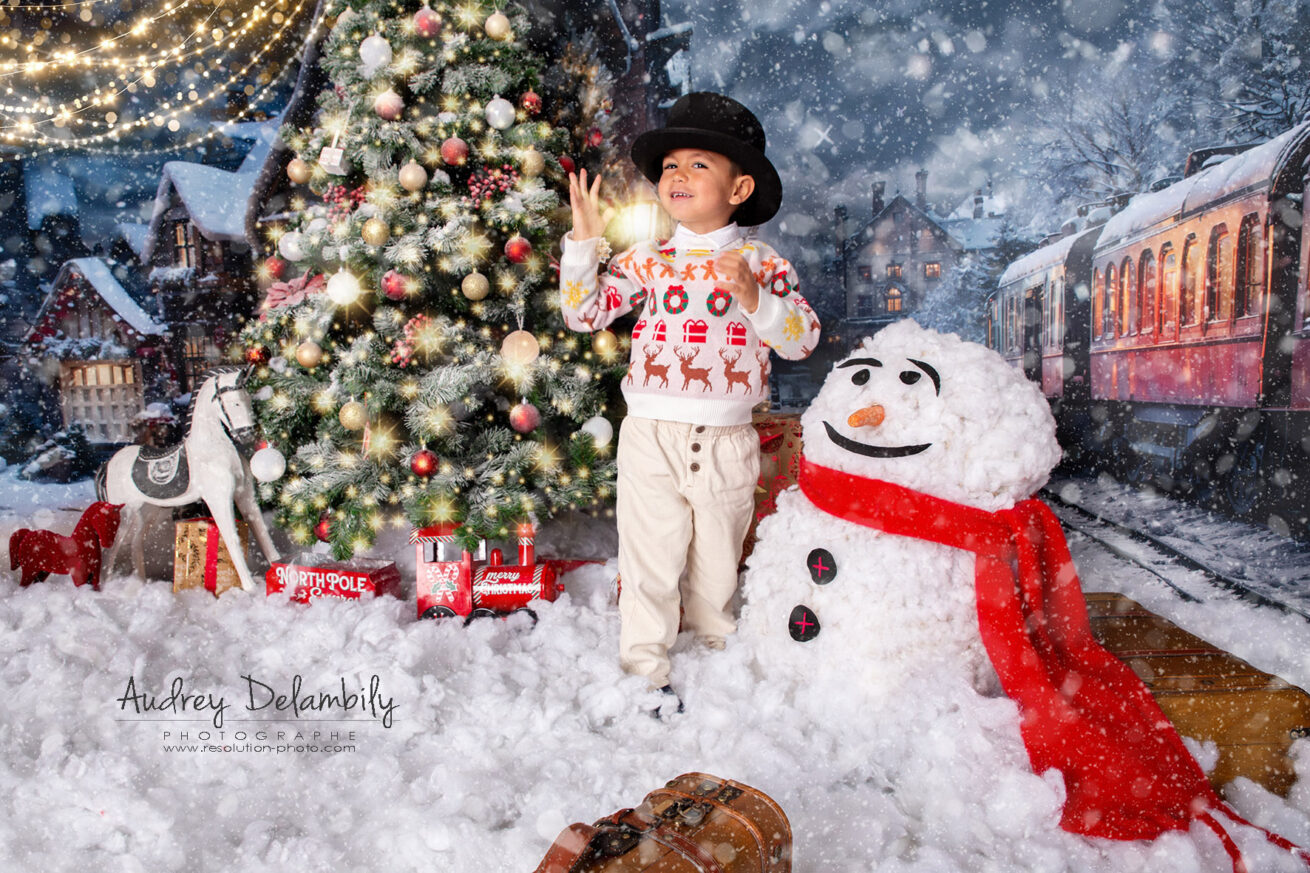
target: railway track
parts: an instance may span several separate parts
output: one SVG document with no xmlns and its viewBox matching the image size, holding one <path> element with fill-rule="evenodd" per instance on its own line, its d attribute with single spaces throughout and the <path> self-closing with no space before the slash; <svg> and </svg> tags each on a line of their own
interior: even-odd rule
<svg viewBox="0 0 1310 873">
<path fill-rule="evenodd" d="M 1201 575 L 1207 583 L 1255 604 L 1310 620 L 1310 549 L 1291 541 L 1279 544 L 1286 552 L 1278 578 L 1262 574 L 1260 566 L 1237 560 L 1241 568 L 1237 573 L 1222 568 L 1207 549 L 1196 543 L 1178 542 L 1179 537 L 1163 537 L 1144 530 L 1139 518 L 1113 518 L 1111 513 L 1097 510 L 1067 496 L 1067 489 L 1052 485 L 1042 490 L 1040 495 L 1052 508 L 1064 526 L 1098 543 L 1115 555 L 1140 567 L 1155 577 L 1185 601 L 1198 602 L 1204 599 L 1204 591 L 1189 590 L 1177 581 L 1179 567 Z M 1241 540 L 1246 531 L 1235 531 L 1231 539 Z M 1230 525 L 1241 526 L 1240 522 L 1226 522 Z"/>
</svg>

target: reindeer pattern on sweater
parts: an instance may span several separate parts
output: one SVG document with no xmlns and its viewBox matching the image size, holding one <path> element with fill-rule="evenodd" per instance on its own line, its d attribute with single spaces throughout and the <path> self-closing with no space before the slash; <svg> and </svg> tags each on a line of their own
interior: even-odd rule
<svg viewBox="0 0 1310 873">
<path fill-rule="evenodd" d="M 769 354 L 771 349 L 786 359 L 804 359 L 818 342 L 820 324 L 808 302 L 801 296 L 793 266 L 765 243 L 746 239 L 726 228 L 707 237 L 680 230 L 671 240 L 643 242 L 614 257 L 601 274 L 595 240 L 578 242 L 566 235 L 561 263 L 561 306 L 565 322 L 573 330 L 592 331 L 603 328 L 630 311 L 640 310 L 632 330 L 630 368 L 622 386 L 630 415 L 719 426 L 749 422 L 752 407 L 768 397 Z M 755 312 L 747 315 L 727 290 L 719 287 L 715 259 L 728 250 L 738 251 L 746 260 L 760 287 L 760 302 Z"/>
</svg>

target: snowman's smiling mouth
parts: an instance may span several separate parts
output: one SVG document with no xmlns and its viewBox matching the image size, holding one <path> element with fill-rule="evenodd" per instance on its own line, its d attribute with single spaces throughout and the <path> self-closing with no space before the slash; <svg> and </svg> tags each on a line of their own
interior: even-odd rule
<svg viewBox="0 0 1310 873">
<path fill-rule="evenodd" d="M 829 422 L 823 421 L 824 425 L 830 440 L 839 447 L 848 451 L 870 457 L 879 458 L 897 458 L 910 456 L 918 454 L 931 447 L 931 443 L 918 445 L 896 446 L 875 446 L 862 443 L 844 436 L 837 431 Z"/>
</svg>

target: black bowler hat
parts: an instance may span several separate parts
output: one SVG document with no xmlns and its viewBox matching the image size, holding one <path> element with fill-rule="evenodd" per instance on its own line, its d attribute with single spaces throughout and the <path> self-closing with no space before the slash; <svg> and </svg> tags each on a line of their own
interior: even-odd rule
<svg viewBox="0 0 1310 873">
<path fill-rule="evenodd" d="M 679 98 L 671 108 L 666 126 L 646 132 L 637 137 L 631 149 L 632 160 L 645 177 L 657 185 L 662 172 L 663 159 L 670 151 L 681 148 L 701 148 L 724 155 L 741 167 L 742 172 L 754 177 L 755 191 L 732 215 L 739 225 L 752 226 L 763 224 L 778 212 L 782 196 L 781 184 L 777 171 L 765 155 L 766 138 L 760 122 L 745 106 L 729 97 L 711 92 L 695 92 Z"/>
</svg>

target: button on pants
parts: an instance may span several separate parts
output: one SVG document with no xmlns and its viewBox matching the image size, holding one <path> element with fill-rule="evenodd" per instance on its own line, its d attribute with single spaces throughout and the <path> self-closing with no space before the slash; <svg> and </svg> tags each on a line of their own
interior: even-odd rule
<svg viewBox="0 0 1310 873">
<path fill-rule="evenodd" d="M 670 665 L 667 651 L 677 637 L 681 604 L 684 628 L 701 636 L 724 637 L 737 627 L 728 607 L 735 589 L 743 540 L 752 520 L 760 460 L 758 435 L 751 425 L 711 426 L 628 417 L 621 425 L 618 453 L 617 525 L 619 537 L 619 567 L 622 583 L 619 605 L 621 619 L 620 662 L 625 671 L 647 677 L 654 688 L 668 684 Z M 688 577 L 682 592 L 678 583 L 685 568 Z"/>
</svg>

